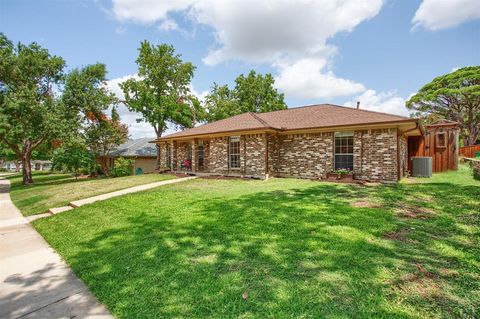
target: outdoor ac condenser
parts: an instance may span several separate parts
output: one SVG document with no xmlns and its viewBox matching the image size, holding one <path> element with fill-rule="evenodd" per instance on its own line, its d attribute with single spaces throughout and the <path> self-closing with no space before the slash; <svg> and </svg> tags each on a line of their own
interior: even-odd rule
<svg viewBox="0 0 480 319">
<path fill-rule="evenodd" d="M 412 162 L 412 170 L 411 175 L 415 177 L 431 177 L 432 175 L 432 157 L 413 157 L 411 158 Z"/>
</svg>

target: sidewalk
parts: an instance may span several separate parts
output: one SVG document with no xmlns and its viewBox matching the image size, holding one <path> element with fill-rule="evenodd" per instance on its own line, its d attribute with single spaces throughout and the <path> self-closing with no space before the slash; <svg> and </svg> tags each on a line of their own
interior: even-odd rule
<svg viewBox="0 0 480 319">
<path fill-rule="evenodd" d="M 105 307 L 101 305 L 59 256 L 32 227 L 10 200 L 9 192 L 9 181 L 0 178 L 0 318 L 95 318 L 100 319 L 113 318 Z"/>
</svg>

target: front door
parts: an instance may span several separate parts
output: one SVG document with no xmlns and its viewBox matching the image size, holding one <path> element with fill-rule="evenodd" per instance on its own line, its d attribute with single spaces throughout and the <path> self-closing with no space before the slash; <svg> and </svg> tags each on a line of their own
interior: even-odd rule
<svg viewBox="0 0 480 319">
<path fill-rule="evenodd" d="M 421 137 L 417 136 L 413 136 L 415 137 L 408 137 L 408 153 L 407 170 L 411 172 L 412 167 L 411 166 L 411 157 L 416 156 L 420 156 L 420 143 Z"/>
</svg>

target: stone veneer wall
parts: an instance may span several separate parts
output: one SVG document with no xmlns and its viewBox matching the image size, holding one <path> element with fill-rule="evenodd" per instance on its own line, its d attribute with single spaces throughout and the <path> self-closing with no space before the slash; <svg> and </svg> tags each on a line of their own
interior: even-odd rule
<svg viewBox="0 0 480 319">
<path fill-rule="evenodd" d="M 326 174 L 333 169 L 333 132 L 325 133 L 294 134 L 286 135 L 280 135 L 278 139 L 278 161 L 276 165 L 276 175 L 280 177 L 322 178 L 326 178 Z"/>
<path fill-rule="evenodd" d="M 397 129 L 376 129 L 374 130 L 363 130 L 354 132 L 354 170 L 356 179 L 367 180 L 372 180 L 397 181 Z"/>
</svg>

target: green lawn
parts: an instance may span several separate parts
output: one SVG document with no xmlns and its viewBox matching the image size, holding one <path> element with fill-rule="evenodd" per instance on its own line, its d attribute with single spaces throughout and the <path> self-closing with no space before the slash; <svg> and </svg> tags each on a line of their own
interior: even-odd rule
<svg viewBox="0 0 480 319">
<path fill-rule="evenodd" d="M 65 174 L 37 172 L 33 177 L 34 181 L 33 185 L 26 186 L 22 185 L 22 179 L 21 175 L 6 177 L 11 180 L 11 196 L 12 200 L 21 211 L 23 215 L 27 216 L 46 212 L 50 208 L 68 205 L 71 201 L 85 198 L 130 187 L 163 180 L 173 178 L 173 176 L 156 174 L 146 174 L 142 175 L 117 178 L 107 178 L 103 177 L 95 178 L 82 178 L 76 179 L 69 174 Z"/>
<path fill-rule="evenodd" d="M 477 318 L 480 314 L 480 182 L 474 181 L 468 169 L 462 166 L 460 171 L 436 175 L 431 179 L 403 182 L 396 185 L 360 186 L 291 179 L 272 179 L 268 181 L 219 180 L 194 180 L 97 203 L 49 218 L 35 221 L 34 225 L 52 246 L 61 254 L 98 298 L 119 318 Z"/>
</svg>

